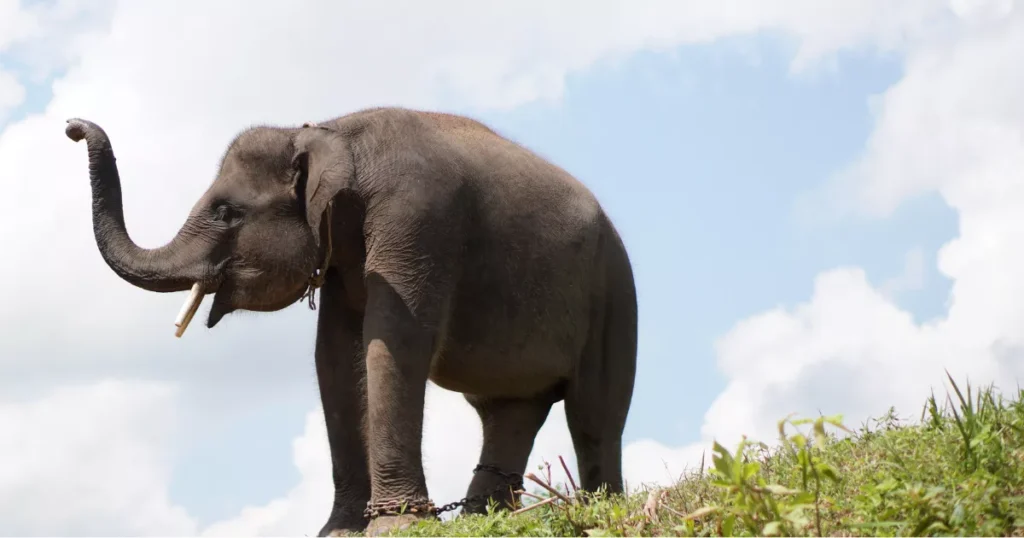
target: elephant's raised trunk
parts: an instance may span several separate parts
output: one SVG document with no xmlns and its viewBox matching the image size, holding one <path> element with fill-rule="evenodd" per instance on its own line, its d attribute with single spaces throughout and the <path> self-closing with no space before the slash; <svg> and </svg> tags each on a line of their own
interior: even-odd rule
<svg viewBox="0 0 1024 538">
<path fill-rule="evenodd" d="M 156 292 L 170 292 L 188 290 L 196 284 L 210 281 L 214 271 L 208 256 L 212 246 L 207 239 L 198 234 L 192 216 L 187 220 L 172 241 L 157 249 L 144 249 L 135 244 L 127 233 L 124 220 L 120 180 L 115 158 L 110 141 L 103 129 L 91 122 L 80 119 L 70 119 L 66 128 L 66 135 L 76 143 L 84 138 L 87 143 L 93 203 L 93 225 L 95 237 L 102 258 L 118 276 L 137 287 Z"/>
</svg>

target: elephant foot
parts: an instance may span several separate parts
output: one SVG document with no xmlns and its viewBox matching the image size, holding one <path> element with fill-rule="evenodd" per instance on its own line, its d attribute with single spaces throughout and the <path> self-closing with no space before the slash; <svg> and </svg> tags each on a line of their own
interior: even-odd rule
<svg viewBox="0 0 1024 538">
<path fill-rule="evenodd" d="M 377 517 L 370 522 L 366 530 L 366 536 L 381 536 L 386 535 L 395 530 L 404 530 L 421 520 L 433 517 L 432 515 L 420 513 L 406 513 L 398 515 L 385 515 Z"/>
</svg>

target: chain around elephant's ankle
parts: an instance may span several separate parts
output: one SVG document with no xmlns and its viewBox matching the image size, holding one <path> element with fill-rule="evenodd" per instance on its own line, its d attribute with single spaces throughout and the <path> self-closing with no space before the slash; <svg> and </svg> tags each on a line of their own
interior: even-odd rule
<svg viewBox="0 0 1024 538">
<path fill-rule="evenodd" d="M 364 514 L 365 518 L 372 519 L 386 515 L 399 515 L 408 513 L 415 514 L 434 514 L 436 510 L 434 503 L 428 499 L 423 499 L 411 501 L 392 500 L 368 502 Z"/>
</svg>

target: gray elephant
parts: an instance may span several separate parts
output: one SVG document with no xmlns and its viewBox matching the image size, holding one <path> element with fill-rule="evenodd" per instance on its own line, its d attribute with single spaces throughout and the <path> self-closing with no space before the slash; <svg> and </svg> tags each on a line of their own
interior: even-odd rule
<svg viewBox="0 0 1024 538">
<path fill-rule="evenodd" d="M 195 205 L 178 234 L 166 246 L 143 250 L 128 237 L 123 216 L 120 181 L 111 143 L 101 127 L 83 119 L 69 119 L 65 134 L 75 141 L 87 140 L 95 239 L 102 258 L 118 276 L 137 287 L 157 292 L 193 291 L 179 318 L 179 337 L 204 296 L 213 294 L 207 324 L 210 329 L 233 310 L 276 311 L 319 292 L 315 363 L 332 460 L 335 497 L 321 536 L 358 530 L 376 534 L 437 514 L 426 487 L 420 451 L 426 381 L 463 394 L 482 420 L 483 444 L 464 511 L 484 512 L 488 498 L 505 507 L 513 505 L 537 433 L 555 402 L 563 401 L 583 489 L 622 492 L 621 444 L 634 386 L 637 345 L 637 301 L 632 267 L 622 240 L 593 194 L 569 174 L 475 120 L 455 115 L 396 108 L 374 108 L 295 128 L 253 127 L 239 134 L 228 147 L 214 182 Z"/>
</svg>

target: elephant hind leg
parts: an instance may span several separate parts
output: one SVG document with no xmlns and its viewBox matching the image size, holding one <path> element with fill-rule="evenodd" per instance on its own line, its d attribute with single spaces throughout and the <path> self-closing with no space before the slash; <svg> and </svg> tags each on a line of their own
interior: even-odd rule
<svg viewBox="0 0 1024 538">
<path fill-rule="evenodd" d="M 604 486 L 609 493 L 621 493 L 624 488 L 622 473 L 622 437 L 633 393 L 636 369 L 637 335 L 637 311 L 635 291 L 630 273 L 620 271 L 616 274 L 614 263 L 610 271 L 607 300 L 592 312 L 590 334 L 578 366 L 566 387 L 565 408 L 567 423 L 575 448 L 582 489 L 593 492 Z M 628 261 L 624 269 L 628 271 Z"/>
<path fill-rule="evenodd" d="M 620 493 L 624 490 L 622 472 L 622 433 L 624 426 L 612 420 L 612 416 L 603 416 L 587 402 L 591 399 L 584 395 L 578 395 L 574 398 L 567 398 L 565 406 L 567 420 L 576 454 L 581 488 L 592 493 L 603 487 L 610 493 Z"/>
<path fill-rule="evenodd" d="M 541 396 L 527 399 L 495 398 L 479 398 L 467 394 L 466 399 L 476 410 L 483 424 L 483 442 L 479 462 L 483 466 L 491 466 L 505 473 L 524 473 L 528 458 L 539 430 L 545 421 L 557 397 L 546 393 Z M 502 488 L 503 485 L 510 484 L 510 480 L 488 469 L 482 469 L 475 473 L 468 489 L 466 496 L 487 495 L 502 508 L 507 508 L 519 502 L 519 495 L 511 493 L 511 488 Z M 464 508 L 465 513 L 485 513 L 488 505 L 486 499 L 478 502 L 469 502 Z M 491 495 L 497 488 L 501 488 L 500 492 Z"/>
</svg>

